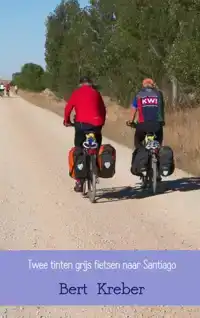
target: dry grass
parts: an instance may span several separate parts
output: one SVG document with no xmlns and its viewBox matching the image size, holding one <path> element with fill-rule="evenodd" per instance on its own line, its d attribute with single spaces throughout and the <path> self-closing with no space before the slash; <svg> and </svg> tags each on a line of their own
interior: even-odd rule
<svg viewBox="0 0 200 318">
<path fill-rule="evenodd" d="M 177 111 L 166 115 L 166 125 L 164 133 L 164 144 L 169 145 L 173 148 L 175 155 L 177 167 L 196 175 L 200 174 L 200 138 L 199 134 L 200 128 L 200 108 L 198 109 L 189 109 L 185 112 L 181 111 Z M 105 102 L 108 107 L 108 118 L 104 130 L 104 135 L 113 140 L 132 148 L 133 146 L 133 137 L 134 131 L 133 131 L 125 125 L 125 121 L 129 119 L 129 111 L 116 105 L 107 97 L 105 97 Z M 63 117 L 65 102 L 56 100 L 57 99 L 42 94 L 20 91 L 20 96 L 32 103 L 40 107 L 48 109 Z"/>
</svg>

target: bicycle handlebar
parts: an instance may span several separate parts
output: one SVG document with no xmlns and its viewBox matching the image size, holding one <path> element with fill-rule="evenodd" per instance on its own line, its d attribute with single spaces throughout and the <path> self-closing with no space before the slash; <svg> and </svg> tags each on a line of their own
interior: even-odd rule
<svg viewBox="0 0 200 318">
<path fill-rule="evenodd" d="M 65 125 L 65 127 L 74 127 L 75 126 L 75 123 L 74 123 L 70 121 L 67 125 L 64 124 Z M 64 122 L 63 123 L 64 123 Z"/>
<path fill-rule="evenodd" d="M 75 115 L 74 115 L 73 119 L 73 123 L 70 119 L 70 122 L 65 126 L 68 127 L 74 127 L 75 125 Z M 63 123 L 64 123 L 64 122 L 63 121 Z"/>
<path fill-rule="evenodd" d="M 126 124 L 128 127 L 135 128 L 136 128 L 137 124 L 138 123 L 127 121 L 126 120 Z"/>
<path fill-rule="evenodd" d="M 128 127 L 135 128 L 137 127 L 137 123 L 135 122 L 126 121 L 126 124 Z M 165 126 L 165 121 L 164 121 L 160 123 L 163 125 L 161 126 Z"/>
</svg>

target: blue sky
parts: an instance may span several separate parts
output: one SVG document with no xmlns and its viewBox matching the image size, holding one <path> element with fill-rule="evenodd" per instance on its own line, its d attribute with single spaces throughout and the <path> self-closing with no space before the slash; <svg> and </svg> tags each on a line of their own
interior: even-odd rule
<svg viewBox="0 0 200 318">
<path fill-rule="evenodd" d="M 56 5 L 60 3 L 60 0 L 20 0 L 16 1 L 10 0 L 12 1 L 1 1 L 0 12 L 0 26 L 1 34 L 0 57 L 0 78 L 10 79 L 13 72 L 20 71 L 21 66 L 25 63 L 32 62 L 45 66 L 44 57 L 45 27 L 44 23 L 47 15 L 55 9 Z M 89 2 L 86 0 L 79 0 L 82 7 L 86 6 Z"/>
</svg>

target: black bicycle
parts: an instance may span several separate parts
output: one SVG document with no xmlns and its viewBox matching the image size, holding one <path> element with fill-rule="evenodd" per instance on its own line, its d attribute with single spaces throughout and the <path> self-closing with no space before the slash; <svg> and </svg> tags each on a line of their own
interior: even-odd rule
<svg viewBox="0 0 200 318">
<path fill-rule="evenodd" d="M 143 142 L 143 146 L 147 149 L 149 154 L 148 159 L 148 164 L 146 173 L 142 171 L 142 175 L 141 177 L 142 181 L 142 185 L 143 189 L 148 187 L 152 189 L 153 194 L 156 194 L 157 190 L 157 185 L 159 176 L 159 172 L 158 165 L 159 161 L 158 156 L 160 148 L 160 144 L 156 139 L 156 134 L 154 133 L 147 133 Z M 126 125 L 132 128 L 136 128 L 137 124 L 135 123 L 126 122 Z"/>
<path fill-rule="evenodd" d="M 97 160 L 98 148 L 98 144 L 96 140 L 95 132 L 91 131 L 89 132 L 85 132 L 85 136 L 86 138 L 84 142 L 83 143 L 83 149 L 86 156 L 87 174 L 86 178 L 82 180 L 81 180 L 83 188 L 82 193 L 82 194 L 85 198 L 88 194 L 89 200 L 90 198 L 91 203 L 94 203 L 96 198 L 96 184 L 98 183 L 98 179 L 97 174 L 98 176 Z M 74 123 L 70 123 L 70 126 L 74 127 Z"/>
</svg>

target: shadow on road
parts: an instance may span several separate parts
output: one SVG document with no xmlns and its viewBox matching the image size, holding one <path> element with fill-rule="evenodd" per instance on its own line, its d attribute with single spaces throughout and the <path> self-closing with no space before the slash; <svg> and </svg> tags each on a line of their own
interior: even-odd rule
<svg viewBox="0 0 200 318">
<path fill-rule="evenodd" d="M 136 187 L 125 186 L 123 187 L 118 187 L 99 189 L 97 193 L 97 198 L 96 202 L 99 203 L 106 203 L 116 201 L 135 199 L 142 199 L 147 198 L 153 196 L 153 194 L 148 190 L 142 190 L 139 183 Z M 156 195 L 167 194 L 177 191 L 184 192 L 191 191 L 200 190 L 200 178 L 198 177 L 193 177 L 189 178 L 183 178 L 174 180 L 162 181 L 158 187 L 158 191 Z"/>
<path fill-rule="evenodd" d="M 15 98 L 15 96 L 11 96 L 7 97 L 9 96 L 4 96 L 2 97 L 1 95 L 2 100 L 7 100 L 13 98 Z"/>
</svg>

